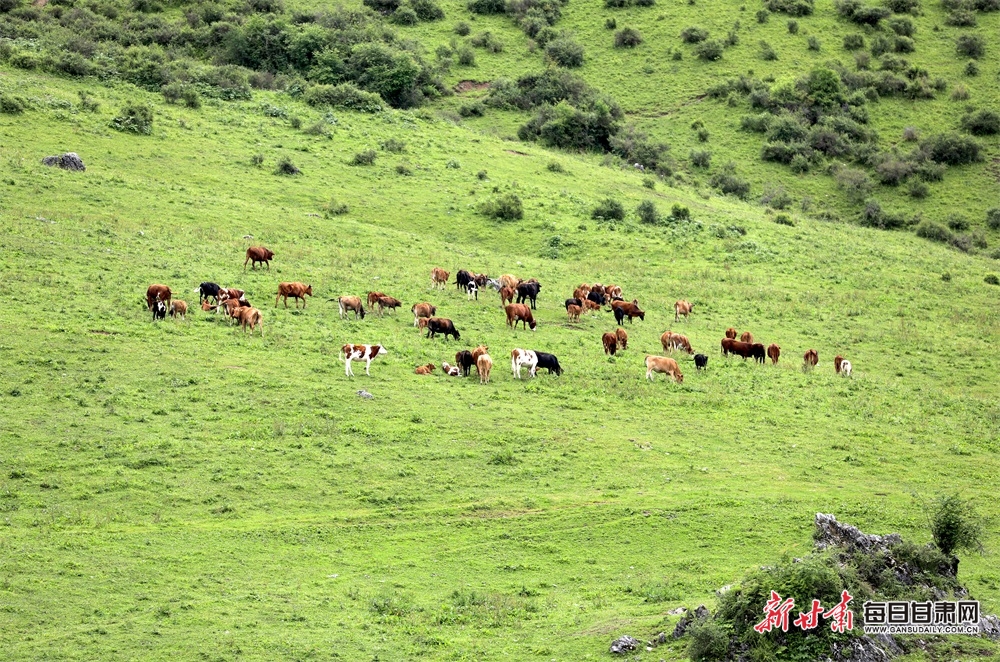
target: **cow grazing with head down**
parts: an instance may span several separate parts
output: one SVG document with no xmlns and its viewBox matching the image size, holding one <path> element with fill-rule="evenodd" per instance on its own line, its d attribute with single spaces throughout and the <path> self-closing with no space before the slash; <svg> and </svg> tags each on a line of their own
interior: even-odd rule
<svg viewBox="0 0 1000 662">
<path fill-rule="evenodd" d="M 834 361 L 835 373 L 839 374 L 841 371 L 843 359 L 842 355 L 836 355 Z"/>
<path fill-rule="evenodd" d="M 674 333 L 668 330 L 661 335 L 661 344 L 665 352 L 671 352 L 676 349 L 683 350 L 689 354 L 693 354 L 693 350 L 687 337 L 683 335 Z"/>
<path fill-rule="evenodd" d="M 481 384 L 488 384 L 490 379 L 490 373 L 493 365 L 493 361 L 489 355 L 484 353 L 477 358 L 477 370 L 480 376 Z"/>
<path fill-rule="evenodd" d="M 249 247 L 246 253 L 246 257 L 244 265 L 244 270 L 249 262 L 254 270 L 258 263 L 266 264 L 269 271 L 269 263 L 275 254 L 270 250 L 262 246 L 257 246 L 255 247 Z"/>
<path fill-rule="evenodd" d="M 449 319 L 433 317 L 427 321 L 427 327 L 428 331 L 426 337 L 433 338 L 438 334 L 442 334 L 446 337 L 453 336 L 455 340 L 460 340 L 460 334 L 454 326 L 453 322 Z"/>
<path fill-rule="evenodd" d="M 460 350 L 455 356 L 456 366 L 464 376 L 468 376 L 472 367 L 475 366 L 476 359 L 473 355 L 473 353 L 467 350 Z"/>
<path fill-rule="evenodd" d="M 380 344 L 375 345 L 353 344 L 345 344 L 341 349 L 340 360 L 345 363 L 345 374 L 348 376 L 355 376 L 351 367 L 351 362 L 357 360 L 364 360 L 366 363 L 366 375 L 370 375 L 369 369 L 372 361 L 379 356 L 387 354 L 387 350 Z"/>
<path fill-rule="evenodd" d="M 695 364 L 697 370 L 707 369 L 707 365 L 709 357 L 703 354 L 696 354 L 694 357 Z"/>
<path fill-rule="evenodd" d="M 614 356 L 617 351 L 617 337 L 615 333 L 607 332 L 602 335 L 602 341 L 605 353 Z"/>
<path fill-rule="evenodd" d="M 167 312 L 167 304 L 160 300 L 156 300 L 152 306 L 152 317 L 153 321 L 161 320 L 165 319 Z"/>
<path fill-rule="evenodd" d="M 756 360 L 754 361 L 763 364 L 765 363 L 766 353 L 765 346 L 761 343 L 751 343 L 751 356 Z"/>
<path fill-rule="evenodd" d="M 180 317 L 186 320 L 186 315 L 188 308 L 186 301 L 174 299 L 172 300 L 168 310 L 171 317 Z"/>
<path fill-rule="evenodd" d="M 773 365 L 777 364 L 780 356 L 780 346 L 772 343 L 768 346 L 767 351 L 767 355 L 771 360 Z"/>
<path fill-rule="evenodd" d="M 367 293 L 367 302 L 369 309 L 373 308 L 377 305 L 379 298 L 387 296 L 384 293 L 376 291 L 372 291 Z"/>
<path fill-rule="evenodd" d="M 736 339 L 737 335 L 737 331 L 735 328 L 731 327 L 727 329 L 725 333 L 725 337 L 729 339 Z"/>
<path fill-rule="evenodd" d="M 385 309 L 394 310 L 402 305 L 402 302 L 390 296 L 382 296 L 377 299 L 378 314 L 381 318 Z"/>
<path fill-rule="evenodd" d="M 852 363 L 848 360 L 843 360 L 841 364 L 841 374 L 846 377 L 852 377 Z"/>
<path fill-rule="evenodd" d="M 427 375 L 432 374 L 435 368 L 435 365 L 431 363 L 426 364 L 426 365 L 415 368 L 415 374 L 420 375 Z"/>
<path fill-rule="evenodd" d="M 356 296 L 343 296 L 338 298 L 339 313 L 341 319 L 345 319 L 348 315 L 349 311 L 353 311 L 356 320 L 359 315 L 362 320 L 366 314 L 361 298 Z"/>
<path fill-rule="evenodd" d="M 262 338 L 264 334 L 261 311 L 255 308 L 247 306 L 238 308 L 234 317 L 238 322 L 242 328 L 245 334 L 248 326 L 252 337 L 254 330 L 259 324 Z"/>
<path fill-rule="evenodd" d="M 528 366 L 529 377 L 534 377 L 538 361 L 538 357 L 534 351 L 516 348 L 511 351 L 511 361 L 512 373 L 516 379 L 521 379 L 521 366 Z"/>
<path fill-rule="evenodd" d="M 748 331 L 742 333 L 740 337 L 740 341 L 749 344 L 753 344 L 753 338 L 752 334 Z"/>
<path fill-rule="evenodd" d="M 623 350 L 627 350 L 628 338 L 628 334 L 624 329 L 619 327 L 615 332 L 616 337 L 618 346 Z"/>
<path fill-rule="evenodd" d="M 603 292 L 599 292 L 595 290 L 591 290 L 586 296 L 587 300 L 599 305 L 603 305 L 607 302 L 607 298 Z"/>
<path fill-rule="evenodd" d="M 200 297 L 198 302 L 207 301 L 211 296 L 217 303 L 219 300 L 219 296 L 220 286 L 213 282 L 202 282 L 196 292 L 198 292 Z"/>
<path fill-rule="evenodd" d="M 721 344 L 722 348 L 722 353 L 727 356 L 730 354 L 738 355 L 745 359 L 752 355 L 752 344 L 728 338 L 723 339 Z"/>
<path fill-rule="evenodd" d="M 447 376 L 458 377 L 462 375 L 462 370 L 457 366 L 451 366 L 446 362 L 442 362 L 442 370 Z"/>
<path fill-rule="evenodd" d="M 171 290 L 168 286 L 160 284 L 152 284 L 148 286 L 146 295 L 147 309 L 151 311 L 153 310 L 153 305 L 157 300 L 162 301 L 168 306 L 172 296 Z"/>
<path fill-rule="evenodd" d="M 638 317 L 643 321 L 645 313 L 638 307 L 636 299 L 631 303 L 614 301 L 611 305 L 617 323 L 621 325 L 625 317 L 628 317 L 630 325 L 634 317 Z"/>
<path fill-rule="evenodd" d="M 584 306 L 584 311 L 594 312 L 601 310 L 601 305 L 588 299 L 583 302 Z"/>
<path fill-rule="evenodd" d="M 569 322 L 580 322 L 580 315 L 582 314 L 583 310 L 579 305 L 571 304 L 566 308 Z"/>
<path fill-rule="evenodd" d="M 693 305 L 685 300 L 680 300 L 674 303 L 675 315 L 675 322 L 679 322 L 679 317 L 682 316 L 687 320 L 688 316 L 693 310 Z"/>
<path fill-rule="evenodd" d="M 436 267 L 431 270 L 432 288 L 437 288 L 444 289 L 447 284 L 449 272 L 437 267 Z"/>
<path fill-rule="evenodd" d="M 278 304 L 278 300 L 284 298 L 284 307 L 287 308 L 287 298 L 292 297 L 295 301 L 295 307 L 298 308 L 298 303 L 301 299 L 304 309 L 306 306 L 305 296 L 313 296 L 311 284 L 307 285 L 299 282 L 283 282 L 279 284 L 278 291 L 275 302 L 275 308 Z"/>
<path fill-rule="evenodd" d="M 535 368 L 535 374 L 540 369 L 547 369 L 549 374 L 555 373 L 557 376 L 561 376 L 563 370 L 560 365 L 556 356 L 552 354 L 543 352 L 535 351 L 537 362 Z"/>
<path fill-rule="evenodd" d="M 813 368 L 817 365 L 819 361 L 818 353 L 815 349 L 810 349 L 805 352 L 804 357 L 804 370 L 809 370 Z"/>
<path fill-rule="evenodd" d="M 536 309 L 536 300 L 541 287 L 540 284 L 533 279 L 528 281 L 520 283 L 516 288 L 517 296 L 516 303 L 522 303 L 529 299 L 531 309 Z"/>
<path fill-rule="evenodd" d="M 529 307 L 524 304 L 517 303 L 513 304 L 508 304 L 505 309 L 507 320 L 507 325 L 516 329 L 516 324 L 521 321 L 523 328 L 530 328 L 533 332 L 537 326 Z"/>
<path fill-rule="evenodd" d="M 678 383 L 683 383 L 683 376 L 676 361 L 668 357 L 653 356 L 651 355 L 646 357 L 645 363 L 647 368 L 646 378 L 652 381 L 654 373 L 663 373 L 672 378 Z"/>
<path fill-rule="evenodd" d="M 414 326 L 418 326 L 420 318 L 427 319 L 433 317 L 436 313 L 436 307 L 426 301 L 422 303 L 418 303 L 411 307 L 411 311 L 414 315 Z"/>
</svg>

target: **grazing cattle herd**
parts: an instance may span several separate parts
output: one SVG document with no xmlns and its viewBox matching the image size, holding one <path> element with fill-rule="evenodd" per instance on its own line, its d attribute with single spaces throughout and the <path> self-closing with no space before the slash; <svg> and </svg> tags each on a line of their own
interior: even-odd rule
<svg viewBox="0 0 1000 662">
<path fill-rule="evenodd" d="M 616 330 L 603 333 L 601 340 L 605 354 L 613 356 L 628 348 L 628 334 L 622 326 L 626 317 L 631 325 L 635 317 L 644 322 L 646 312 L 640 308 L 638 300 L 624 301 L 620 285 L 586 284 L 579 285 L 564 303 L 570 325 L 579 323 L 583 315 L 600 312 L 606 304 L 617 322 Z M 533 314 L 542 286 L 536 278 L 524 280 L 507 273 L 494 280 L 487 275 L 459 269 L 454 282 L 457 289 L 466 291 L 467 299 L 478 301 L 479 288 L 488 288 L 498 292 L 508 327 L 534 331 L 538 326 Z M 221 313 L 251 335 L 258 326 L 263 337 L 263 314 L 246 299 L 244 290 L 222 287 L 212 282 L 202 282 L 196 291 L 202 311 Z M 734 327 L 728 327 L 721 342 L 721 353 L 726 357 L 734 355 L 763 364 L 770 358 L 772 366 L 778 364 L 781 351 L 780 345 L 755 342 L 752 332 L 744 331 L 740 336 Z M 468 377 L 475 368 L 482 384 L 489 384 L 493 361 L 485 344 L 471 350 L 459 350 L 455 355 L 455 365 L 442 361 L 441 368 L 447 377 Z M 340 319 L 366 319 L 365 303 L 381 317 L 386 309 L 394 311 L 404 303 L 380 291 L 371 291 L 366 298 L 350 295 L 328 300 L 338 302 Z M 527 368 L 528 377 L 535 378 L 539 369 L 547 369 L 549 374 L 562 375 L 563 369 L 555 354 L 515 347 L 511 352 L 511 371 L 514 379 L 522 379 L 522 368 Z M 153 283 L 146 290 L 146 306 L 156 322 L 170 317 L 187 320 L 188 304 L 174 297 L 168 285 Z M 428 302 L 413 304 L 414 325 L 431 340 L 439 335 L 459 341 L 461 336 L 451 319 L 436 316 L 438 307 Z M 382 344 L 349 344 L 342 345 L 339 358 L 345 365 L 345 375 L 353 378 L 352 361 L 365 361 L 365 374 L 369 376 L 372 360 L 388 353 Z M 680 351 L 692 356 L 697 370 L 707 370 L 709 357 L 703 353 L 695 354 L 689 339 L 684 335 L 668 330 L 660 336 L 663 353 L 668 354 Z M 670 356 L 645 355 L 646 379 L 653 381 L 655 373 L 662 373 L 679 384 L 684 380 L 678 361 Z M 274 307 L 283 299 L 285 309 L 290 296 L 296 307 L 306 308 L 306 296 L 313 296 L 312 285 L 299 282 L 280 282 Z M 244 266 L 262 264 L 269 268 L 275 253 L 262 246 L 247 248 Z M 685 299 L 674 303 L 674 322 L 687 321 L 695 306 Z M 431 289 L 444 289 L 451 273 L 435 266 L 431 272 Z M 838 354 L 834 360 L 835 374 L 852 377 L 852 363 Z M 811 348 L 803 355 L 803 371 L 812 370 L 819 362 L 818 352 Z M 432 375 L 436 365 L 429 363 L 414 368 L 416 375 Z"/>
</svg>

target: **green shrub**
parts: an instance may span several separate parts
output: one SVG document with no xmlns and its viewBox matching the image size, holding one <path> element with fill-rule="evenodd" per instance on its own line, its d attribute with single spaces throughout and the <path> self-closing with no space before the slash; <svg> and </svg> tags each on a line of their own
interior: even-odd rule
<svg viewBox="0 0 1000 662">
<path fill-rule="evenodd" d="M 854 33 L 843 36 L 843 46 L 845 50 L 854 51 L 866 48 L 865 47 L 865 43 L 864 36 L 860 34 Z"/>
<path fill-rule="evenodd" d="M 477 100 L 459 106 L 458 111 L 462 117 L 482 117 L 485 113 L 485 106 L 482 101 Z"/>
<path fill-rule="evenodd" d="M 967 219 L 957 214 L 951 214 L 947 220 L 947 224 L 950 229 L 956 231 L 965 231 L 969 229 L 969 223 Z"/>
<path fill-rule="evenodd" d="M 979 75 L 979 68 L 977 64 L 974 60 L 970 60 L 966 65 L 964 69 L 964 72 L 966 76 L 974 77 Z M 967 92 L 965 98 L 969 98 Z"/>
<path fill-rule="evenodd" d="M 768 42 L 762 40 L 759 42 L 761 58 L 766 61 L 774 61 L 778 59 L 778 55 L 777 54 Z"/>
<path fill-rule="evenodd" d="M 625 209 L 621 202 L 612 198 L 604 198 L 592 211 L 591 218 L 599 220 L 613 221 L 622 221 L 625 217 Z"/>
<path fill-rule="evenodd" d="M 372 149 L 367 149 L 355 154 L 351 160 L 349 165 L 358 166 L 369 166 L 374 164 L 378 156 L 376 151 Z"/>
<path fill-rule="evenodd" d="M 462 46 L 458 51 L 458 63 L 462 66 L 475 66 L 475 55 L 473 50 L 468 46 Z"/>
<path fill-rule="evenodd" d="M 884 0 L 884 4 L 893 12 L 898 14 L 911 13 L 919 9 L 919 0 Z"/>
<path fill-rule="evenodd" d="M 673 203 L 671 210 L 671 218 L 676 221 L 685 221 L 690 219 L 690 209 L 678 203 Z"/>
<path fill-rule="evenodd" d="M 617 23 L 615 17 L 610 17 L 605 20 L 605 28 L 609 30 L 613 30 L 617 28 Z"/>
<path fill-rule="evenodd" d="M 486 170 L 481 170 L 477 172 L 477 179 L 484 181 L 488 179 L 488 174 Z"/>
<path fill-rule="evenodd" d="M 470 43 L 475 47 L 484 49 L 492 53 L 498 53 L 503 52 L 504 48 L 503 41 L 489 31 L 485 31 L 470 38 Z"/>
<path fill-rule="evenodd" d="M 463 21 L 456 24 L 454 28 L 454 32 L 460 36 L 468 36 L 471 32 L 471 27 L 469 23 Z"/>
<path fill-rule="evenodd" d="M 777 214 L 774 220 L 776 224 L 792 227 L 796 226 L 794 222 L 790 216 L 786 214 Z"/>
<path fill-rule="evenodd" d="M 584 48 L 577 42 L 569 38 L 559 38 L 547 43 L 545 50 L 548 59 L 558 65 L 569 68 L 574 68 L 582 66 L 584 59 Z"/>
<path fill-rule="evenodd" d="M 722 58 L 724 47 L 720 41 L 713 39 L 709 39 L 695 46 L 695 53 L 698 58 L 707 61 L 716 61 Z"/>
<path fill-rule="evenodd" d="M 467 4 L 468 10 L 474 13 L 483 15 L 498 14 L 504 14 L 506 11 L 506 5 L 504 0 L 473 0 Z"/>
<path fill-rule="evenodd" d="M 290 124 L 293 129 L 298 130 L 302 127 L 302 119 L 298 116 L 292 116 L 290 119 Z"/>
<path fill-rule="evenodd" d="M 711 152 L 706 150 L 692 150 L 689 156 L 689 160 L 693 166 L 701 168 L 707 168 L 710 166 L 711 158 Z"/>
<path fill-rule="evenodd" d="M 415 12 L 418 18 L 423 21 L 434 21 L 443 19 L 445 15 L 444 11 L 432 0 L 409 0 L 410 5 Z"/>
<path fill-rule="evenodd" d="M 614 42 L 614 46 L 618 48 L 633 48 L 641 44 L 643 40 L 641 33 L 637 30 L 631 27 L 627 27 L 615 33 Z"/>
<path fill-rule="evenodd" d="M 661 216 L 656 206 L 652 201 L 646 200 L 639 204 L 636 211 L 637 216 L 642 223 L 652 225 L 658 224 L 661 220 Z"/>
<path fill-rule="evenodd" d="M 685 43 L 696 44 L 705 41 L 709 36 L 709 31 L 703 28 L 691 26 L 684 29 L 680 32 L 680 37 Z"/>
<path fill-rule="evenodd" d="M 1000 133 L 1000 114 L 990 110 L 982 110 L 967 115 L 961 120 L 961 125 L 964 130 L 974 135 L 980 136 L 993 135 Z"/>
<path fill-rule="evenodd" d="M 876 165 L 875 171 L 881 184 L 894 187 L 906 182 L 906 181 L 913 172 L 913 166 L 911 163 L 894 158 L 888 158 Z"/>
<path fill-rule="evenodd" d="M 564 167 L 560 162 L 556 161 L 550 161 L 546 167 L 550 172 L 561 173 L 565 173 L 566 171 Z"/>
<path fill-rule="evenodd" d="M 935 544 L 942 553 L 949 555 L 956 550 L 983 551 L 983 528 L 981 522 L 971 503 L 956 495 L 942 495 L 930 505 L 928 514 L 931 522 L 931 531 Z"/>
<path fill-rule="evenodd" d="M 985 283 L 993 285 L 1000 285 L 1000 278 L 995 274 L 988 274 L 984 279 Z"/>
<path fill-rule="evenodd" d="M 294 165 L 294 164 L 288 156 L 283 156 L 278 162 L 274 174 L 290 176 L 301 174 L 300 169 Z"/>
<path fill-rule="evenodd" d="M 327 136 L 329 133 L 329 124 L 324 120 L 319 120 L 304 129 L 304 133 L 308 135 L 321 136 Z"/>
<path fill-rule="evenodd" d="M 907 188 L 907 194 L 914 199 L 925 199 L 929 193 L 929 188 L 926 183 L 919 181 L 911 181 Z"/>
<path fill-rule="evenodd" d="M 929 220 L 924 220 L 917 225 L 915 232 L 919 237 L 943 243 L 950 243 L 953 238 L 953 234 L 949 229 L 942 225 Z"/>
<path fill-rule="evenodd" d="M 791 206 L 792 202 L 791 196 L 787 192 L 783 186 L 779 185 L 777 186 L 768 186 L 765 190 L 765 192 L 761 198 L 761 204 L 774 209 L 783 210 Z"/>
<path fill-rule="evenodd" d="M 986 226 L 992 230 L 1000 230 L 1000 208 L 990 208 L 986 214 Z"/>
<path fill-rule="evenodd" d="M 264 160 L 264 155 L 259 153 L 252 156 L 250 160 L 251 164 L 255 167 L 262 167 Z"/>
<path fill-rule="evenodd" d="M 956 41 L 956 52 L 961 56 L 976 59 L 981 58 L 985 53 L 985 41 L 979 35 L 969 34 L 965 34 L 958 37 Z"/>
<path fill-rule="evenodd" d="M 630 165 L 638 164 L 648 169 L 658 170 L 665 165 L 669 144 L 651 141 L 647 134 L 630 125 L 609 138 L 609 147 L 611 152 L 621 157 Z"/>
<path fill-rule="evenodd" d="M 413 172 L 412 168 L 406 164 L 400 163 L 395 166 L 396 173 L 402 176 L 412 176 Z"/>
<path fill-rule="evenodd" d="M 980 144 L 971 138 L 967 138 L 956 133 L 948 133 L 934 136 L 922 143 L 923 148 L 933 161 L 953 166 L 979 162 L 982 158 Z"/>
<path fill-rule="evenodd" d="M 766 24 L 769 20 L 770 13 L 767 9 L 762 9 L 757 11 L 755 15 L 756 19 L 759 24 Z"/>
<path fill-rule="evenodd" d="M 770 12 L 783 13 L 798 17 L 811 15 L 814 9 L 813 4 L 813 0 L 766 0 L 765 6 Z"/>
<path fill-rule="evenodd" d="M 692 623 L 687 633 L 690 638 L 688 649 L 688 658 L 694 662 L 713 662 L 725 659 L 729 644 L 729 637 L 719 624 L 712 620 L 706 619 Z"/>
<path fill-rule="evenodd" d="M 512 193 L 507 193 L 494 198 L 483 203 L 480 208 L 481 213 L 490 218 L 502 221 L 508 221 L 519 220 L 523 218 L 523 207 L 521 199 L 516 195 Z"/>
<path fill-rule="evenodd" d="M 770 128 L 774 116 L 769 113 L 764 113 L 757 115 L 747 115 L 742 117 L 740 127 L 743 131 L 758 133 L 766 133 Z"/>
<path fill-rule="evenodd" d="M 307 89 L 304 95 L 304 99 L 307 104 L 314 106 L 327 106 L 368 113 L 380 112 L 385 104 L 378 94 L 362 90 L 352 83 L 344 83 L 339 85 L 315 85 Z"/>
<path fill-rule="evenodd" d="M 821 43 L 817 37 L 813 36 L 809 36 L 807 40 L 807 49 L 813 51 L 821 51 Z"/>
<path fill-rule="evenodd" d="M 409 26 L 415 25 L 419 22 L 419 18 L 413 8 L 404 4 L 394 11 L 389 18 L 391 22 L 398 25 Z"/>
<path fill-rule="evenodd" d="M 736 174 L 733 164 L 729 164 L 722 172 L 713 175 L 710 181 L 711 185 L 721 191 L 723 194 L 736 196 L 741 199 L 746 200 L 749 196 L 751 188 L 750 183 Z"/>
<path fill-rule="evenodd" d="M 887 26 L 899 36 L 912 37 L 915 33 L 915 27 L 912 21 L 909 17 L 893 17 L 887 21 Z"/>
<path fill-rule="evenodd" d="M 397 108 L 406 108 L 418 105 L 422 96 L 418 87 L 422 74 L 420 65 L 411 52 L 396 49 L 390 45 L 379 43 L 362 43 L 352 47 L 345 65 L 346 73 L 360 88 L 377 94 L 390 105 Z"/>
<path fill-rule="evenodd" d="M 18 96 L 0 92 L 0 113 L 15 115 L 23 113 L 27 107 L 27 103 L 23 98 Z"/>
<path fill-rule="evenodd" d="M 380 147 L 386 152 L 397 153 L 402 153 L 406 151 L 406 142 L 395 138 L 389 138 L 381 143 Z"/>
<path fill-rule="evenodd" d="M 325 216 L 328 217 L 343 215 L 349 213 L 349 206 L 345 203 L 338 202 L 337 199 L 332 197 L 327 203 L 322 206 L 322 211 Z"/>
<path fill-rule="evenodd" d="M 655 190 L 656 186 L 656 182 L 654 178 L 650 177 L 644 177 L 642 181 L 642 185 L 646 188 L 651 190 Z"/>
<path fill-rule="evenodd" d="M 110 123 L 111 128 L 119 131 L 144 135 L 151 135 L 153 127 L 153 111 L 148 105 L 136 103 L 126 105 Z"/>
</svg>

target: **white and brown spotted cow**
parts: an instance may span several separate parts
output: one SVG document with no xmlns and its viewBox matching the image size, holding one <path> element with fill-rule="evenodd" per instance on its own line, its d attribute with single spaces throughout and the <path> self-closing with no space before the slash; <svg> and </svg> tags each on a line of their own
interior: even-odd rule
<svg viewBox="0 0 1000 662">
<path fill-rule="evenodd" d="M 364 360 L 366 363 L 366 375 L 370 375 L 369 369 L 372 361 L 378 356 L 387 354 L 387 350 L 380 344 L 373 345 L 359 344 L 345 344 L 341 349 L 340 360 L 345 363 L 345 374 L 348 376 L 354 376 L 351 366 L 351 362 L 355 360 Z"/>
</svg>

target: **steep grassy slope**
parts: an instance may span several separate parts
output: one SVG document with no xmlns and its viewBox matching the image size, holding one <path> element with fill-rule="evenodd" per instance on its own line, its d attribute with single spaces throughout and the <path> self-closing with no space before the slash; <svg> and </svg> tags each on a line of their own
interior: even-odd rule
<svg viewBox="0 0 1000 662">
<path fill-rule="evenodd" d="M 778 226 L 760 207 L 661 185 L 648 191 L 635 174 L 599 166 L 599 156 L 566 156 L 470 131 L 422 110 L 367 116 L 337 112 L 328 137 L 292 130 L 270 105 L 313 124 L 320 113 L 267 92 L 246 103 L 207 102 L 200 111 L 158 104 L 152 95 L 3 70 L 3 88 L 27 96 L 36 109 L 0 122 L 3 372 L 0 436 L 0 645 L 6 659 L 597 659 L 622 631 L 640 635 L 664 629 L 668 608 L 710 601 L 714 590 L 778 554 L 809 548 L 812 515 L 823 510 L 867 529 L 928 539 L 921 502 L 941 491 L 961 491 L 995 517 L 1000 411 L 996 404 L 997 289 L 982 282 L 994 263 L 899 234 L 797 218 L 797 227 Z M 243 288 L 265 314 L 265 338 L 250 338 L 196 309 L 187 320 L 152 324 L 141 299 L 148 282 L 165 282 L 183 299 L 205 279 Z M 432 266 L 536 276 L 543 284 L 537 333 L 508 330 L 492 291 L 471 302 L 458 292 L 428 290 Z M 630 349 L 610 360 L 601 351 L 599 334 L 615 326 L 607 312 L 568 325 L 561 302 L 580 281 L 619 282 L 649 313 L 630 327 Z M 341 322 L 330 298 L 376 288 L 411 303 L 429 299 L 462 331 L 462 342 L 423 339 L 407 315 Z M 704 374 L 684 360 L 684 384 L 644 381 L 643 353 L 659 353 L 659 334 L 673 325 L 712 358 Z M 609 193 L 626 201 L 689 206 L 693 222 L 654 227 L 594 222 L 588 210 Z M 414 366 L 443 360 L 482 341 L 495 359 L 493 383 L 413 375 Z M 716 343 L 729 324 L 781 345 L 785 356 L 776 368 L 720 358 Z M 506 368 L 509 350 L 519 346 L 555 352 L 567 373 L 516 382 Z M 1000 607 L 1000 576 L 991 557 L 962 558 L 962 578 L 991 612 Z M 335 355 L 343 342 L 384 342 L 390 353 L 373 364 L 371 377 L 345 378 Z M 135 98 L 156 105 L 153 136 L 129 136 L 107 128 L 118 107 Z M 475 211 L 495 190 L 516 192 L 525 202 L 525 220 L 498 225 Z M 281 280 L 309 281 L 317 292 L 304 311 L 272 307 L 270 298 Z M 271 272 L 241 270 L 246 233 L 278 253 Z M 84 156 L 87 172 L 69 173 L 39 166 L 39 157 L 71 149 Z M 670 305 L 681 296 L 697 304 L 690 322 L 674 325 Z M 854 361 L 855 379 L 838 378 L 830 366 L 836 352 Z M 281 155 L 288 155 L 304 174 L 285 178 L 270 172 Z M 821 368 L 802 374 L 798 361 L 808 346 L 820 350 Z M 348 166 L 352 155 L 366 147 L 380 150 L 373 167 Z M 331 197 L 350 206 L 349 214 L 327 218 L 321 210 Z M 75 106 L 81 88 L 102 103 L 96 114 Z M 674 647 L 639 654 L 640 659 L 682 658 L 684 650 Z M 401 155 L 378 149 L 389 138 L 407 142 Z M 987 645 L 962 657 L 990 656 Z M 557 158 L 567 173 L 546 169 Z"/>
</svg>

